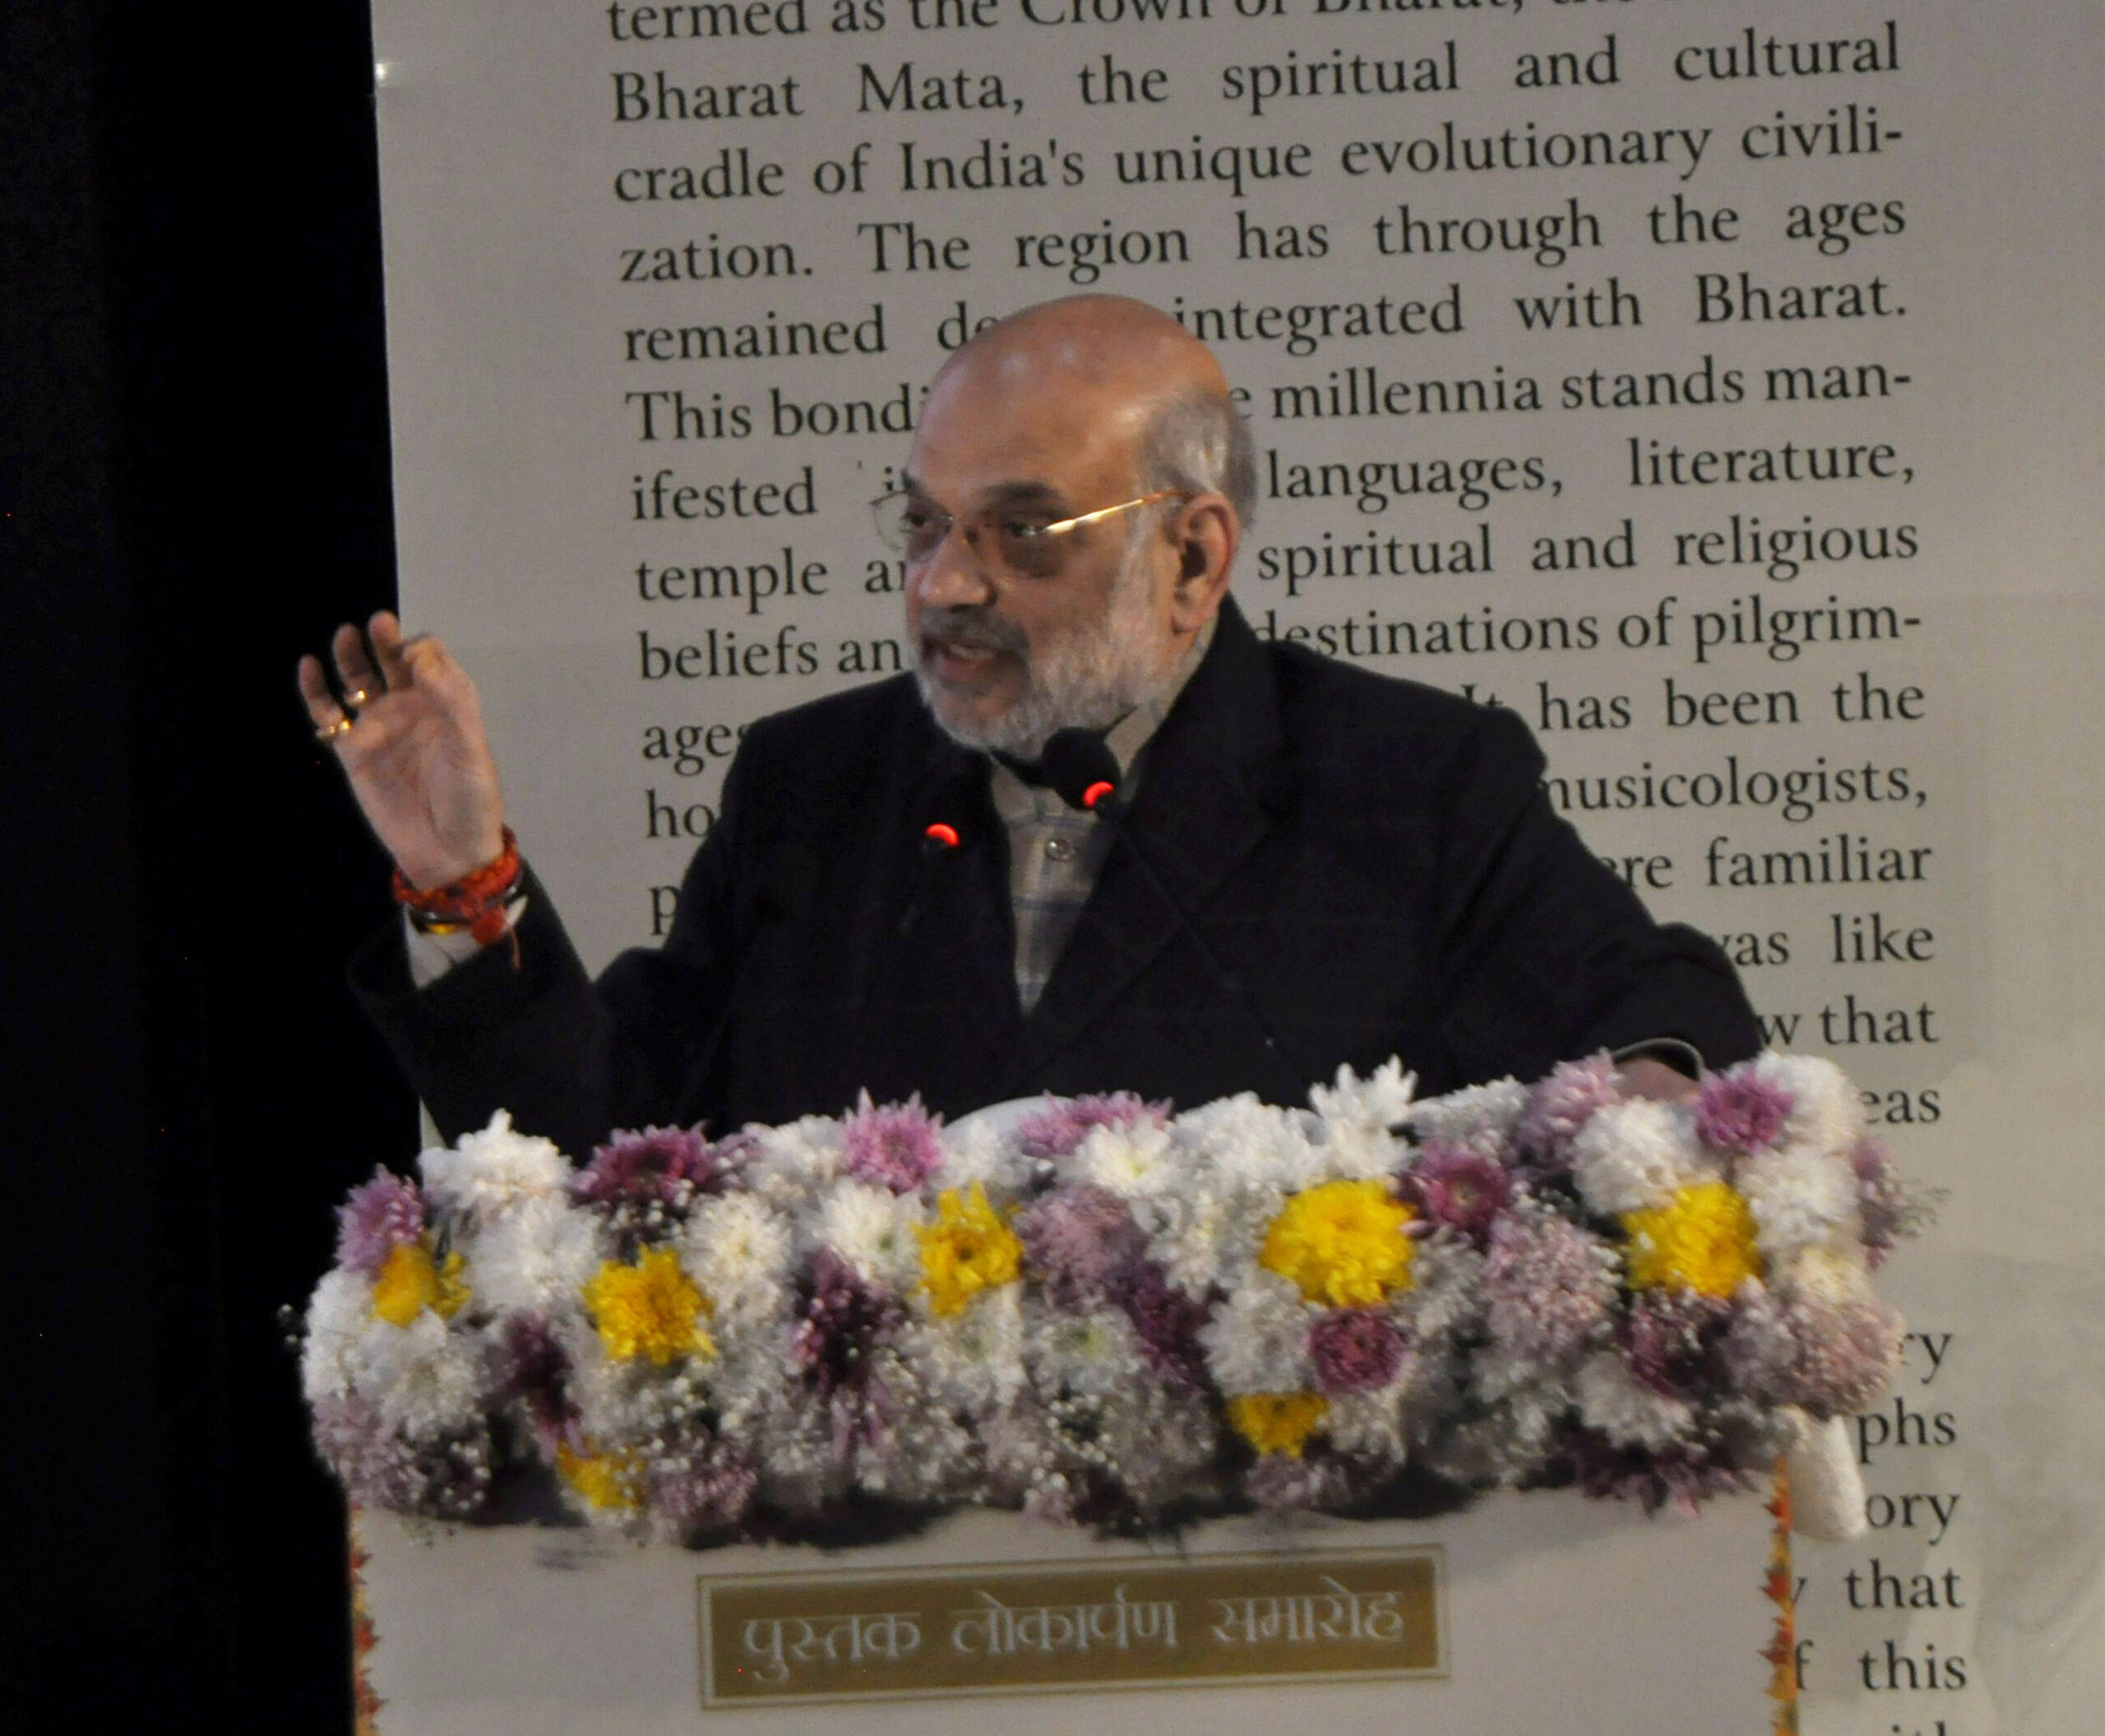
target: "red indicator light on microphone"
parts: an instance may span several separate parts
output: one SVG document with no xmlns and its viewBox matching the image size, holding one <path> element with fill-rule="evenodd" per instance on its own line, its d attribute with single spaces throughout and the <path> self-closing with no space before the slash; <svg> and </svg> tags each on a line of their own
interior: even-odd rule
<svg viewBox="0 0 2105 1736">
<path fill-rule="evenodd" d="M 1115 793 L 1115 785 L 1109 781 L 1099 780 L 1088 785 L 1082 793 L 1081 802 L 1085 808 L 1093 810 L 1100 801 Z"/>
<path fill-rule="evenodd" d="M 960 836 L 956 829 L 946 823 L 939 822 L 930 824 L 925 829 L 924 836 L 931 845 L 944 849 L 956 849 L 960 844 Z"/>
</svg>

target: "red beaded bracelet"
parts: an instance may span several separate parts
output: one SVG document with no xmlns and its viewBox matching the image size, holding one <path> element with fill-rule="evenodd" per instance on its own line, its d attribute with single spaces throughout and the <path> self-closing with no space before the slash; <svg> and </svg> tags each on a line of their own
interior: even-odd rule
<svg viewBox="0 0 2105 1736">
<path fill-rule="evenodd" d="M 487 947 L 507 932 L 506 905 L 522 873 L 522 863 L 513 832 L 508 826 L 502 830 L 503 849 L 495 859 L 454 882 L 436 888 L 421 890 L 411 885 L 399 867 L 393 872 L 393 897 L 409 911 L 417 926 L 433 933 L 456 932 L 465 927 L 479 943 Z"/>
</svg>

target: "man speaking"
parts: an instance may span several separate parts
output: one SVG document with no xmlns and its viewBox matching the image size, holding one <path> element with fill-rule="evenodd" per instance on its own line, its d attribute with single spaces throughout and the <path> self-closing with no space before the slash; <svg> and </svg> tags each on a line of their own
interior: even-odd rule
<svg viewBox="0 0 2105 1736">
<path fill-rule="evenodd" d="M 397 868 L 411 933 L 382 936 L 354 961 L 354 982 L 444 1133 L 454 1138 L 500 1109 L 580 1156 L 616 1127 L 707 1120 L 718 1132 L 910 1094 L 952 1115 L 1023 1094 L 1128 1089 L 1189 1105 L 1241 1090 L 1296 1102 L 1314 1079 L 1399 1055 L 1431 1093 L 1586 1053 L 1689 1045 L 1714 1063 L 1743 1058 L 1759 1045 L 1751 1010 L 1723 956 L 1691 930 L 1659 926 L 1548 805 L 1537 748 L 1512 715 L 1256 639 L 1226 593 L 1254 487 L 1248 444 L 1214 356 L 1165 314 L 1122 299 L 1090 296 L 1030 308 L 984 331 L 948 360 L 930 391 L 899 494 L 877 503 L 881 530 L 905 558 L 907 629 L 918 669 L 754 724 L 726 778 L 720 818 L 690 864 L 664 948 L 625 952 L 593 984 L 510 837 L 472 684 L 436 640 L 405 638 L 391 615 L 335 634 L 333 674 L 303 659 L 302 695 Z M 1640 1087 L 1674 1093 L 1682 1077 L 1648 1055 L 1626 1063 Z"/>
</svg>

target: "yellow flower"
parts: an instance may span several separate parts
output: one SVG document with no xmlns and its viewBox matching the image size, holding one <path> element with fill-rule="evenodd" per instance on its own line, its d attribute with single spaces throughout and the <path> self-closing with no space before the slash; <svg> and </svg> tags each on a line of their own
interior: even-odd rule
<svg viewBox="0 0 2105 1736">
<path fill-rule="evenodd" d="M 1320 1393 L 1305 1392 L 1246 1395 L 1229 1399 L 1226 1412 L 1230 1426 L 1260 1453 L 1283 1452 L 1298 1458 L 1328 1411 L 1329 1400 Z"/>
<path fill-rule="evenodd" d="M 1409 1288 L 1414 1248 L 1404 1230 L 1415 1215 L 1380 1182 L 1339 1180 L 1321 1184 L 1291 1197 L 1267 1232 L 1259 1258 L 1261 1266 L 1295 1282 L 1305 1299 L 1336 1308 L 1377 1305 L 1394 1292 Z"/>
<path fill-rule="evenodd" d="M 560 1478 L 595 1509 L 627 1512 L 638 1511 L 642 1502 L 638 1457 L 634 1452 L 622 1451 L 604 1454 L 576 1454 L 565 1444 L 557 1444 L 557 1466 Z"/>
<path fill-rule="evenodd" d="M 668 1248 L 645 1248 L 633 1265 L 608 1260 L 585 1288 L 581 1298 L 593 1315 L 600 1340 L 609 1356 L 620 1362 L 646 1357 L 661 1366 L 683 1354 L 713 1359 L 715 1347 L 697 1322 L 709 1311 L 706 1299 L 682 1271 L 677 1253 Z"/>
<path fill-rule="evenodd" d="M 427 1238 L 414 1243 L 399 1243 L 391 1248 L 374 1281 L 373 1314 L 395 1326 L 406 1328 L 424 1308 L 429 1308 L 442 1317 L 450 1319 L 470 1299 L 471 1290 L 460 1276 L 464 1263 L 461 1254 L 450 1252 L 442 1266 L 433 1260 Z"/>
<path fill-rule="evenodd" d="M 1760 1259 L 1755 1246 L 1756 1223 L 1745 1200 L 1725 1183 L 1713 1179 L 1677 1189 L 1666 1206 L 1623 1214 L 1622 1222 L 1629 1242 L 1624 1256 L 1629 1284 L 1635 1289 L 1677 1286 L 1720 1299 L 1731 1297 L 1746 1279 L 1760 1275 Z"/>
<path fill-rule="evenodd" d="M 945 1317 L 959 1314 L 978 1292 L 1015 1282 L 1020 1275 L 1021 1243 L 988 1202 L 983 1186 L 975 1181 L 965 1199 L 954 1189 L 945 1190 L 937 1197 L 937 1224 L 916 1227 L 923 1267 L 922 1287 L 928 1292 L 935 1314 Z"/>
</svg>

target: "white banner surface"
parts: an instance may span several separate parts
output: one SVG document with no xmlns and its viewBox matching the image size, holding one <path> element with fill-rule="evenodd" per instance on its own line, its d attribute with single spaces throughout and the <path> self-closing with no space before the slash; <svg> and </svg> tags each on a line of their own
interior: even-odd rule
<svg viewBox="0 0 2105 1736">
<path fill-rule="evenodd" d="M 2105 1234 L 2097 1165 L 2101 817 L 2094 683 L 2105 641 L 2098 357 L 2105 351 L 2104 15 L 2086 0 L 727 0 L 727 4 L 375 0 L 390 351 L 404 614 L 454 644 L 482 685 L 516 827 L 590 964 L 660 933 L 745 722 L 900 665 L 899 575 L 867 529 L 934 368 L 981 319 L 1082 289 L 1144 297 L 1214 343 L 1252 421 L 1262 493 L 1235 592 L 1259 630 L 1518 710 L 1549 753 L 1552 797 L 1658 911 L 1718 935 L 1743 971 L 1771 1039 L 1842 1063 L 1913 1174 L 1950 1190 L 1941 1226 L 1890 1275 L 1918 1332 L 1895 1395 L 1859 1425 L 1871 1531 L 1860 1544 L 1801 1550 L 1804 1724 L 1817 1736 L 2012 1736 L 2088 1728 L 2105 1692 L 2105 1424 L 2098 1418 Z"/>
</svg>

